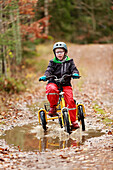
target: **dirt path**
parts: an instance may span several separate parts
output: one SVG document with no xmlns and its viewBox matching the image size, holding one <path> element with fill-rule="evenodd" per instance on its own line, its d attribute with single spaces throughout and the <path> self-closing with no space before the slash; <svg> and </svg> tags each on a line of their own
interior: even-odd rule
<svg viewBox="0 0 113 170">
<path fill-rule="evenodd" d="M 87 123 L 91 124 L 92 121 L 96 126 L 103 129 L 106 134 L 101 137 L 95 138 L 85 141 L 84 145 L 67 148 L 61 150 L 42 152 L 43 153 L 35 152 L 22 152 L 18 147 L 18 149 L 8 146 L 4 140 L 0 140 L 0 169 L 49 169 L 53 170 L 58 169 L 62 169 L 66 170 L 71 169 L 84 169 L 103 170 L 107 169 L 112 170 L 113 168 L 113 122 L 112 124 L 113 116 L 113 45 L 74 45 L 70 44 L 69 47 L 69 56 L 74 59 L 82 77 L 79 81 L 72 81 L 73 85 L 73 89 L 74 95 L 77 101 L 82 101 L 85 105 L 87 116 Z M 34 90 L 26 93 L 25 97 L 15 103 L 22 111 L 23 108 L 27 109 L 23 113 L 28 113 L 23 115 L 20 111 L 20 116 L 18 113 L 18 117 L 11 120 L 5 119 L 6 123 L 11 124 L 12 122 L 12 126 L 25 124 L 25 119 L 27 123 L 35 121 L 36 117 L 32 115 L 27 108 L 28 103 L 36 103 L 39 99 L 37 96 L 41 95 L 44 96 L 44 87 L 40 87 L 40 86 L 36 80 L 34 83 Z M 42 89 L 42 93 L 39 95 L 39 88 Z M 5 127 L 3 126 L 1 129 Z"/>
<path fill-rule="evenodd" d="M 71 57 L 76 56 L 78 56 L 74 58 L 77 65 L 80 70 L 81 76 L 82 74 L 81 83 L 82 94 L 84 98 L 84 94 L 85 95 L 91 99 L 91 102 L 97 102 L 98 104 L 99 105 L 108 112 L 112 114 L 113 114 L 113 45 L 86 45 L 82 46 L 71 46 L 70 49 L 70 55 Z M 83 99 L 86 100 L 86 99 L 87 98 Z M 83 82 L 83 86 L 82 84 Z"/>
</svg>

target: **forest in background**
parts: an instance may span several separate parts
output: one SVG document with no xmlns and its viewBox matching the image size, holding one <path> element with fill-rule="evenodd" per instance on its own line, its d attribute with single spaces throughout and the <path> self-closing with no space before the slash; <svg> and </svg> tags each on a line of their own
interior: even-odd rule
<svg viewBox="0 0 113 170">
<path fill-rule="evenodd" d="M 49 34 L 55 38 L 56 39 L 62 39 L 75 43 L 87 44 L 88 43 L 112 43 L 113 41 L 113 29 L 112 25 L 113 21 L 113 1 L 111 0 L 61 0 L 46 0 L 48 12 L 46 12 L 50 15 L 49 26 Z M 38 18 L 39 18 L 43 17 L 45 13 L 44 10 L 44 6 L 45 0 L 40 0 L 42 1 L 38 1 Z"/>
<path fill-rule="evenodd" d="M 24 73 L 26 67 L 35 65 L 35 57 L 37 57 L 36 49 L 36 45 L 40 44 L 44 42 L 63 41 L 80 44 L 99 43 L 113 43 L 113 1 L 111 0 L 63 0 L 19 0 L 0 0 L 0 90 L 4 89 L 9 92 L 12 88 L 14 92 L 18 92 L 19 90 L 24 89 L 25 83 L 25 78 L 19 80 L 19 76 L 24 68 Z M 42 64 L 39 62 L 40 66 Z"/>
</svg>

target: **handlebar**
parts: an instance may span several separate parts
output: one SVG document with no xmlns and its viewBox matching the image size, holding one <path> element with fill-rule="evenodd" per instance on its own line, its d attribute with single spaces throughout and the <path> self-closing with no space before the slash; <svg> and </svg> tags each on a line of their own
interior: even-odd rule
<svg viewBox="0 0 113 170">
<path fill-rule="evenodd" d="M 48 80 L 51 78 L 56 79 L 57 79 L 57 76 L 53 75 L 51 75 L 45 78 Z"/>
<path fill-rule="evenodd" d="M 56 81 L 55 82 L 59 83 L 63 83 L 64 82 L 66 78 L 73 77 L 73 75 L 72 74 L 68 75 L 70 74 L 66 74 L 64 75 L 60 78 L 56 78 L 58 77 L 54 75 L 51 75 L 47 77 L 46 76 L 46 81 L 50 79 L 51 78 L 52 78 Z M 78 80 L 81 76 L 77 76 Z M 44 80 L 39 80 L 42 81 Z"/>
</svg>

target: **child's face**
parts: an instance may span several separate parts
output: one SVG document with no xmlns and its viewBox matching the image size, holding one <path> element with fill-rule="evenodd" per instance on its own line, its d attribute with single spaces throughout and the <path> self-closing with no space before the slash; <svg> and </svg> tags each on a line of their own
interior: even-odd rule
<svg viewBox="0 0 113 170">
<path fill-rule="evenodd" d="M 56 57 L 61 61 L 64 59 L 65 54 L 65 50 L 63 48 L 59 48 L 55 50 Z"/>
</svg>

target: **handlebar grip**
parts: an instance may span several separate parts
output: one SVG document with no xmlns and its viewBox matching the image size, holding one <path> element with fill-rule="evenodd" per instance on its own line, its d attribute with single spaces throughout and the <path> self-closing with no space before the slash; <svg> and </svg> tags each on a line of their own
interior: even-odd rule
<svg viewBox="0 0 113 170">
<path fill-rule="evenodd" d="M 40 78 L 39 81 L 42 81 Z"/>
<path fill-rule="evenodd" d="M 72 78 L 77 79 L 78 79 L 82 76 L 77 75 L 79 76 L 73 76 L 72 74 Z"/>
<path fill-rule="evenodd" d="M 44 80 L 39 78 L 39 81 L 44 81 Z"/>
<path fill-rule="evenodd" d="M 80 78 L 82 76 L 77 76 L 77 78 Z"/>
</svg>

